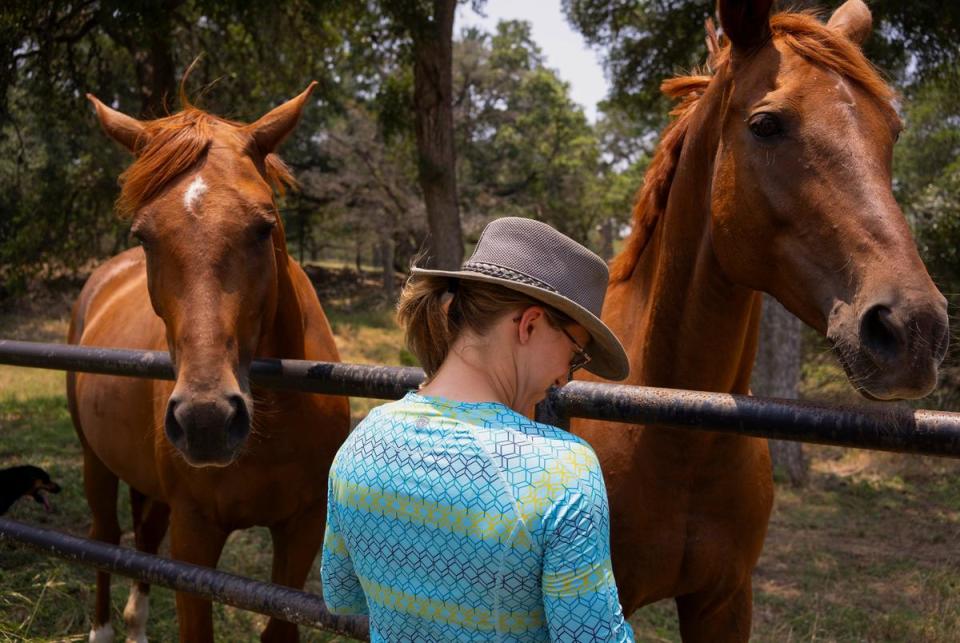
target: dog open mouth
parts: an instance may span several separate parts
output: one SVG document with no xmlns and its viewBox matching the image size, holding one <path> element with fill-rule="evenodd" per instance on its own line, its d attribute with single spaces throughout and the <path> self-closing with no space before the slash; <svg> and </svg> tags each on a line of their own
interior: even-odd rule
<svg viewBox="0 0 960 643">
<path fill-rule="evenodd" d="M 61 489 L 60 486 L 52 482 L 47 483 L 40 483 L 34 490 L 31 495 L 36 502 L 43 505 L 47 513 L 52 512 L 52 507 L 47 497 L 45 492 L 52 493 L 59 493 Z"/>
</svg>

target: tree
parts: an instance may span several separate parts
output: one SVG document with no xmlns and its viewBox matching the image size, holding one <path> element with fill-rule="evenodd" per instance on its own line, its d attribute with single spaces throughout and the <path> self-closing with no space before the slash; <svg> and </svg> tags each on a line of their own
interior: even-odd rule
<svg viewBox="0 0 960 643">
<path fill-rule="evenodd" d="M 385 300 L 391 306 L 396 299 L 395 280 L 396 269 L 408 269 L 410 257 L 402 253 L 397 262 L 398 240 L 404 239 L 413 230 L 415 235 L 421 237 L 424 226 L 424 208 L 416 190 L 414 148 L 412 141 L 395 136 L 388 141 L 385 137 L 375 115 L 360 103 L 349 103 L 341 117 L 334 120 L 320 138 L 317 147 L 331 159 L 331 167 L 305 173 L 302 177 L 302 192 L 309 197 L 328 200 L 324 209 L 330 212 L 341 227 L 347 227 L 355 238 L 368 239 L 377 244 L 381 265 Z"/>
<path fill-rule="evenodd" d="M 904 113 L 905 129 L 895 150 L 895 191 L 913 226 L 922 255 L 942 290 L 948 293 L 960 293 L 960 180 L 960 101 L 960 64 L 946 66 L 940 73 L 912 91 Z"/>
<path fill-rule="evenodd" d="M 463 245 L 457 192 L 452 99 L 452 69 L 453 29 L 457 0 L 383 0 L 382 6 L 400 32 L 411 40 L 410 54 L 413 70 L 414 127 L 417 145 L 418 177 L 426 208 L 430 231 L 425 262 L 435 268 L 454 269 L 460 266 L 463 256 Z"/>
<path fill-rule="evenodd" d="M 532 39 L 528 22 L 503 21 L 492 36 L 474 29 L 465 31 L 456 46 L 454 91 L 458 146 L 461 150 L 459 168 L 463 203 L 468 216 L 482 223 L 490 214 L 527 216 L 543 220 L 580 241 L 587 242 L 602 215 L 598 210 L 599 143 L 581 108 L 570 99 L 568 85 L 559 79 L 556 72 L 544 66 L 543 55 Z"/>
<path fill-rule="evenodd" d="M 623 110 L 608 102 L 602 106 L 601 117 L 594 128 L 601 148 L 601 168 L 594 207 L 601 215 L 601 229 L 602 243 L 599 254 L 607 260 L 614 256 L 614 241 L 620 237 L 620 233 L 632 220 L 632 211 L 636 195 L 643 182 L 645 172 L 653 150 L 653 137 L 642 133 L 639 124 L 631 120 Z"/>
<path fill-rule="evenodd" d="M 765 293 L 764 298 L 758 352 L 752 375 L 751 386 L 752 392 L 757 395 L 787 399 L 797 399 L 803 355 L 802 346 L 802 323 L 773 298 Z M 808 462 L 803 452 L 801 443 L 770 439 L 769 444 L 773 467 L 786 475 L 792 485 L 796 487 L 806 486 L 808 478 Z"/>
<path fill-rule="evenodd" d="M 8 5 L 0 12 L 0 248 L 0 279 L 10 291 L 22 285 L 30 275 L 75 267 L 91 257 L 114 253 L 127 245 L 126 227 L 111 216 L 117 177 L 130 158 L 103 137 L 83 96 L 89 91 L 127 112 L 157 117 L 176 107 L 177 82 L 175 70 L 183 70 L 200 52 L 210 52 L 193 77 L 188 92 L 197 100 L 195 89 L 221 76 L 223 80 L 201 105 L 225 116 L 249 120 L 260 115 L 266 105 L 285 99 L 315 76 L 321 81 L 327 109 L 308 109 L 305 118 L 318 125 L 338 104 L 336 73 L 363 56 L 361 51 L 342 46 L 355 23 L 353 3 L 318 3 L 296 0 L 276 6 L 208 0 L 167 0 L 157 3 L 87 0 L 71 4 L 48 1 L 29 0 Z M 302 127 L 284 151 L 300 165 L 313 159 L 305 143 L 312 130 Z"/>
</svg>

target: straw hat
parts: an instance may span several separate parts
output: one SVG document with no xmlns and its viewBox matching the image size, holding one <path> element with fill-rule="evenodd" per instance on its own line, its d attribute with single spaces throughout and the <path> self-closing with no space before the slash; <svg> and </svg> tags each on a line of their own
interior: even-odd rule
<svg viewBox="0 0 960 643">
<path fill-rule="evenodd" d="M 585 348 L 592 358 L 584 369 L 607 379 L 622 380 L 629 374 L 629 362 L 623 346 L 614 334 L 599 318 L 608 281 L 608 267 L 600 257 L 545 223 L 525 218 L 506 217 L 493 221 L 485 227 L 472 255 L 457 271 L 412 268 L 412 275 L 430 275 L 493 283 L 525 294 L 564 313 L 587 330 L 591 338 Z"/>
</svg>

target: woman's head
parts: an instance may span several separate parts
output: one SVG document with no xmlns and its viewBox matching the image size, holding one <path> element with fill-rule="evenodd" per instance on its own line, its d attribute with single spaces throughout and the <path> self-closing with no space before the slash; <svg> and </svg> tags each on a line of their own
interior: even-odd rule
<svg viewBox="0 0 960 643">
<path fill-rule="evenodd" d="M 584 348 L 590 341 L 590 334 L 568 315 L 526 294 L 497 284 L 443 276 L 423 275 L 411 279 L 402 292 L 398 307 L 398 319 L 405 332 L 407 346 L 420 362 L 431 380 L 456 345 L 479 348 L 489 356 L 511 352 L 525 378 L 534 381 L 542 379 L 549 385 L 589 362 L 590 356 Z"/>
<path fill-rule="evenodd" d="M 407 344 L 426 370 L 432 394 L 497 399 L 526 414 L 551 385 L 565 384 L 573 366 L 581 366 L 602 377 L 622 380 L 629 372 L 628 359 L 620 341 L 600 319 L 609 273 L 601 257 L 542 222 L 507 216 L 489 223 L 485 228 L 471 257 L 457 270 L 414 268 L 399 302 L 399 320 L 406 332 Z"/>
</svg>

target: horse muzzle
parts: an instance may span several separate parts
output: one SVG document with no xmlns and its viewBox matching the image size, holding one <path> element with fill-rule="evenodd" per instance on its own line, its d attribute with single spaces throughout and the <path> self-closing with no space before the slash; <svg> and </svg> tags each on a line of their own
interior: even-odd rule
<svg viewBox="0 0 960 643">
<path fill-rule="evenodd" d="M 911 300 L 899 301 L 895 298 L 882 298 L 863 306 L 859 315 L 847 314 L 848 323 L 840 325 L 839 332 L 828 333 L 838 357 L 852 383 L 866 396 L 877 400 L 917 399 L 930 393 L 936 386 L 939 367 L 945 357 L 949 340 L 949 331 L 945 300 L 938 294 L 936 299 Z"/>
<path fill-rule="evenodd" d="M 185 395 L 174 393 L 168 401 L 164 424 L 166 436 L 191 466 L 199 467 L 212 466 L 227 466 L 236 459 L 250 431 L 251 415 L 247 400 L 238 393 L 194 395 Z"/>
</svg>

